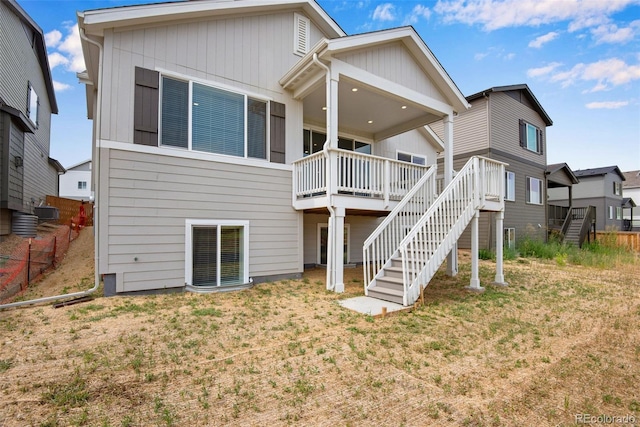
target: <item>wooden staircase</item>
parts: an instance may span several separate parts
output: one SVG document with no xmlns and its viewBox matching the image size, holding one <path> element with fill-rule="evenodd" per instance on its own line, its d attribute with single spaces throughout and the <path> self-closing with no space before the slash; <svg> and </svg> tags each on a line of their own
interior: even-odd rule
<svg viewBox="0 0 640 427">
<path fill-rule="evenodd" d="M 581 247 L 580 235 L 584 219 L 571 219 L 566 233 L 564 239 L 565 242 L 570 243 L 577 247 Z"/>
<path fill-rule="evenodd" d="M 464 167 L 437 197 L 435 193 L 435 175 L 421 179 L 364 243 L 363 250 L 365 285 L 365 295 L 408 306 L 414 303 L 452 249 L 477 211 L 482 210 L 504 210 L 504 164 L 481 157 L 472 157 Z M 407 210 L 416 211 L 416 194 L 421 194 L 420 203 L 424 205 L 423 214 L 415 222 L 407 223 Z M 425 188 L 434 189 L 430 193 Z"/>
</svg>

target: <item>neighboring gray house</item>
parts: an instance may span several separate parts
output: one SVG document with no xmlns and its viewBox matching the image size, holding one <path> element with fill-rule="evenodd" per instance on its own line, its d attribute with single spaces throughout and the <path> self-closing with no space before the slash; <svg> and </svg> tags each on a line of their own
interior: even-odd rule
<svg viewBox="0 0 640 427">
<path fill-rule="evenodd" d="M 504 243 L 506 247 L 515 247 L 517 240 L 525 236 L 546 240 L 546 178 L 545 174 L 547 166 L 546 129 L 553 122 L 526 84 L 493 87 L 466 97 L 471 106 L 468 110 L 461 112 L 454 122 L 454 169 L 458 169 L 472 156 L 482 156 L 506 163 L 505 184 Z M 484 211 L 480 218 L 480 247 L 494 250 L 496 231 L 493 227 L 496 213 Z M 468 231 L 459 242 L 460 247 L 467 248 L 471 247 Z M 438 135 L 442 135 L 442 127 L 438 122 L 431 126 Z"/>
<path fill-rule="evenodd" d="M 56 160 L 49 158 L 51 114 L 57 114 L 58 110 L 42 30 L 14 0 L 3 0 L 0 4 L 0 239 L 11 232 L 13 215 L 21 213 L 34 214 L 34 208 L 45 201 L 46 195 L 58 195 L 58 173 L 65 171 Z"/>
<path fill-rule="evenodd" d="M 97 273 L 104 276 L 106 294 L 181 287 L 198 292 L 237 288 L 262 281 L 299 276 L 307 265 L 326 264 L 328 290 L 344 291 L 343 264 L 364 262 L 375 277 L 367 280 L 365 292 L 408 305 L 413 303 L 466 226 L 480 208 L 502 210 L 502 170 L 500 164 L 473 159 L 465 174 L 458 174 L 451 184 L 459 186 L 435 199 L 436 175 L 434 166 L 439 152 L 445 152 L 444 181 L 452 181 L 453 117 L 468 108 L 466 100 L 415 30 L 408 27 L 349 36 L 312 0 L 218 1 L 204 0 L 91 10 L 77 14 L 87 71 L 78 76 L 86 84 L 88 115 L 94 124 L 94 175 Z M 430 240 L 430 248 L 416 251 L 410 247 L 426 236 L 433 221 L 440 221 L 437 240 Z M 445 134 L 439 139 L 426 125 L 441 121 Z M 463 193 L 468 197 L 453 206 L 452 196 Z M 479 287 L 476 262 L 471 286 Z M 449 272 L 455 275 L 455 258 L 450 256 Z M 495 280 L 504 281 L 499 267 Z M 412 269 L 397 267 L 411 261 Z M 481 166 L 485 175 L 474 174 Z"/>
<path fill-rule="evenodd" d="M 68 167 L 65 173 L 59 177 L 59 196 L 61 197 L 79 200 L 89 201 L 91 197 L 92 165 L 90 160 L 87 160 Z"/>
<path fill-rule="evenodd" d="M 628 207 L 623 207 L 623 221 L 628 224 L 628 228 L 634 231 L 640 230 L 640 170 L 635 170 L 633 171 L 623 172 L 625 179 L 623 183 L 623 191 L 624 199 L 630 199 L 625 202 Z"/>
<path fill-rule="evenodd" d="M 575 176 L 579 179 L 579 183 L 573 186 L 573 208 L 594 206 L 596 213 L 596 230 L 603 231 L 610 229 L 623 230 L 623 184 L 625 177 L 617 166 L 609 166 L 598 168 L 579 170 L 574 171 Z M 549 204 L 568 206 L 569 202 L 565 193 L 549 189 Z"/>
</svg>

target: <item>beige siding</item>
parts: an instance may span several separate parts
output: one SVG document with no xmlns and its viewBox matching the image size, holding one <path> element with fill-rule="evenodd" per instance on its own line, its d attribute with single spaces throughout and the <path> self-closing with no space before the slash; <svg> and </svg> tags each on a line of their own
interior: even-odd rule
<svg viewBox="0 0 640 427">
<path fill-rule="evenodd" d="M 471 108 L 461 112 L 455 117 L 453 123 L 453 154 L 454 156 L 489 148 L 488 109 L 487 107 L 488 103 L 486 99 L 480 99 L 473 102 Z M 438 121 L 430 125 L 430 126 L 439 137 L 444 140 L 443 121 Z"/>
<path fill-rule="evenodd" d="M 446 99 L 426 74 L 425 70 L 421 68 L 401 42 L 393 42 L 382 46 L 376 46 L 366 50 L 359 51 L 356 53 L 347 53 L 336 55 L 338 59 L 386 79 L 393 82 L 398 83 L 432 98 L 446 103 Z"/>
<path fill-rule="evenodd" d="M 101 165 L 103 181 L 99 205 L 100 219 L 104 228 L 100 266 L 100 273 L 123 273 L 123 285 L 117 292 L 184 286 L 185 219 L 238 220 L 249 221 L 249 249 L 250 277 L 301 272 L 302 261 L 299 243 L 299 223 L 303 216 L 291 208 L 291 171 L 280 170 L 187 159 L 126 151 L 102 149 Z"/>
<path fill-rule="evenodd" d="M 493 92 L 490 96 L 490 103 L 491 149 L 501 151 L 515 156 L 524 160 L 538 164 L 546 167 L 547 162 L 546 137 L 546 125 L 543 120 L 536 111 L 521 103 L 511 97 L 507 94 L 502 92 Z M 543 132 L 543 154 L 541 155 L 530 151 L 524 148 L 519 146 L 519 120 L 522 119 L 540 128 Z"/>
<path fill-rule="evenodd" d="M 105 33 L 105 58 L 102 129 L 101 137 L 105 139 L 131 143 L 133 139 L 134 68 L 138 66 L 150 69 L 160 69 L 209 82 L 264 96 L 287 105 L 287 134 L 301 135 L 302 129 L 288 124 L 296 122 L 295 110 L 303 107 L 284 93 L 277 81 L 301 58 L 293 53 L 294 17 L 293 11 L 259 16 L 229 17 L 113 32 L 109 29 Z M 311 46 L 319 40 L 321 35 L 318 29 L 311 24 Z M 287 163 L 291 156 L 287 146 Z M 301 148 L 295 148 L 300 151 L 297 158 L 302 155 Z M 291 113 L 295 120 L 288 120 Z"/>
<path fill-rule="evenodd" d="M 573 198 L 576 199 L 584 198 L 603 197 L 605 196 L 605 192 L 608 188 L 610 191 L 609 195 L 613 196 L 612 192 L 613 184 L 610 184 L 610 187 L 605 188 L 604 176 L 597 176 L 595 177 L 578 177 L 580 182 L 573 187 Z"/>
<path fill-rule="evenodd" d="M 349 224 L 349 261 L 352 263 L 362 263 L 362 250 L 364 242 L 371 233 L 375 229 L 382 219 L 375 217 L 349 215 L 345 217 L 345 224 Z M 328 224 L 328 215 L 318 214 L 304 214 L 304 265 L 314 264 L 318 263 L 318 224 Z"/>
</svg>

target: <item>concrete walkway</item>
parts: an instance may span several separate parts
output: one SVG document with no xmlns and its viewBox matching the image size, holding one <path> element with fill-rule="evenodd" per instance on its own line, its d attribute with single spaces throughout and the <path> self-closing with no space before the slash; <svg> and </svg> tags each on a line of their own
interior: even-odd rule
<svg viewBox="0 0 640 427">
<path fill-rule="evenodd" d="M 360 297 L 355 297 L 338 301 L 339 304 L 344 307 L 362 314 L 374 316 L 379 316 L 383 315 L 383 308 L 386 308 L 386 313 L 401 311 L 405 310 L 409 311 L 412 307 L 404 307 L 403 305 L 365 296 L 358 296 Z"/>
</svg>

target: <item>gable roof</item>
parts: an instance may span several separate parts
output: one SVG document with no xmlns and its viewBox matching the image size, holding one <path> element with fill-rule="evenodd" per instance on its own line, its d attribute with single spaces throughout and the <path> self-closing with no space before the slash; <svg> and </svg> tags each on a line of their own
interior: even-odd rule
<svg viewBox="0 0 640 427">
<path fill-rule="evenodd" d="M 58 114 L 58 108 L 54 90 L 52 77 L 48 61 L 43 31 L 36 23 L 19 5 L 16 0 L 2 0 L 23 22 L 31 28 L 35 36 L 34 44 L 35 50 L 44 80 L 52 114 Z"/>
<path fill-rule="evenodd" d="M 571 169 L 567 163 L 559 163 L 555 164 L 548 165 L 545 173 L 550 177 L 564 170 L 564 171 L 569 178 L 573 184 L 579 183 L 579 180 Z"/>
<path fill-rule="evenodd" d="M 522 91 L 534 107 L 534 109 L 543 119 L 547 126 L 552 126 L 553 122 L 541 105 L 530 89 L 527 84 L 516 84 L 518 85 L 501 86 L 493 87 L 468 96 L 466 99 L 470 102 L 485 96 L 490 93 L 495 92 Z"/>
<path fill-rule="evenodd" d="M 605 167 L 586 169 L 573 171 L 578 178 L 583 177 L 599 176 L 603 176 L 610 173 L 614 173 L 618 174 L 623 181 L 625 181 L 625 177 L 617 166 L 609 166 Z"/>
<path fill-rule="evenodd" d="M 625 181 L 623 185 L 623 188 L 639 188 L 640 186 L 640 170 L 634 170 L 636 171 L 631 171 L 623 172 L 624 178 L 625 176 Z"/>
<path fill-rule="evenodd" d="M 195 18 L 264 12 L 301 8 L 328 37 L 339 37 L 347 35 L 334 20 L 313 0 L 199 0 L 195 1 L 179 1 L 114 7 L 110 8 L 89 10 L 77 13 L 81 29 L 86 24 L 92 26 L 88 34 L 102 36 L 105 28 L 114 28 L 151 23 L 157 23 Z"/>
<path fill-rule="evenodd" d="M 88 163 L 90 163 L 93 161 L 90 159 L 88 159 L 72 165 L 66 168 L 67 171 L 70 171 L 74 169 L 84 165 Z"/>
</svg>

